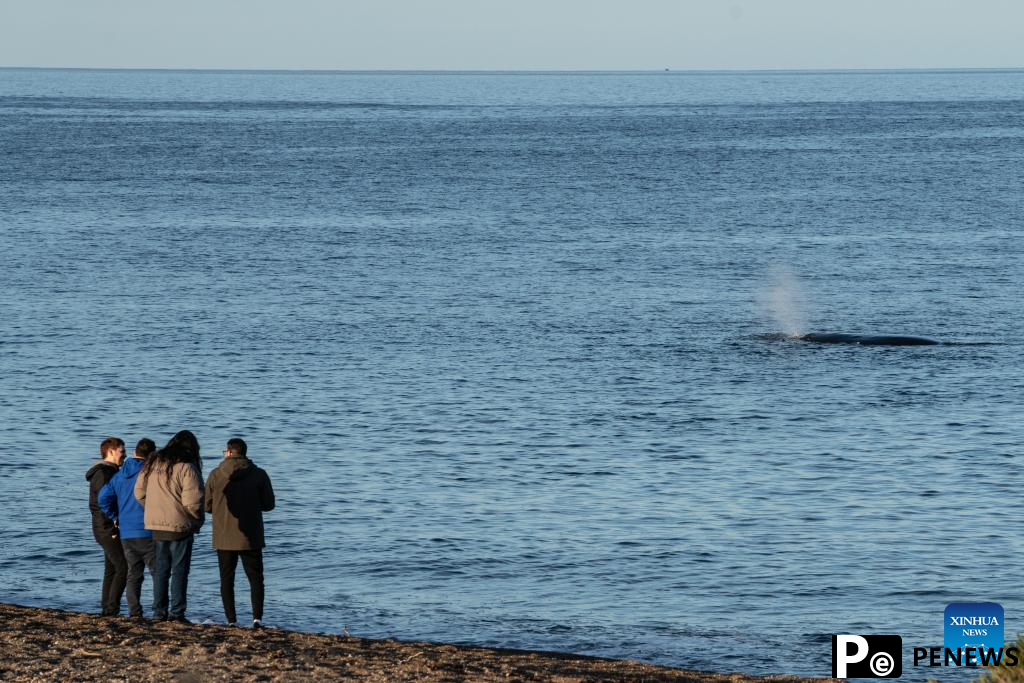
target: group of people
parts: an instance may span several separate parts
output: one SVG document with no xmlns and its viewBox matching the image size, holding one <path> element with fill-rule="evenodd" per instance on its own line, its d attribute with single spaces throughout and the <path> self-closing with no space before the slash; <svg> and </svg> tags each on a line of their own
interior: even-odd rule
<svg viewBox="0 0 1024 683">
<path fill-rule="evenodd" d="M 217 553 L 223 606 L 228 625 L 238 625 L 234 597 L 234 577 L 240 559 L 250 585 L 254 629 L 262 627 L 264 598 L 263 551 L 265 544 L 263 513 L 274 509 L 275 499 L 269 476 L 247 457 L 247 445 L 240 437 L 227 441 L 223 460 L 203 482 L 199 442 L 191 431 L 184 430 L 174 435 L 162 449 L 149 438 L 139 439 L 131 458 L 126 458 L 125 441 L 115 437 L 105 438 L 100 447 L 100 459 L 85 474 L 90 488 L 89 502 L 94 537 L 104 552 L 105 567 L 102 588 L 101 615 L 119 616 L 122 598 L 126 593 L 130 619 L 144 619 L 140 593 L 146 568 L 150 571 L 153 587 L 152 619 L 190 623 L 186 617 L 188 578 L 195 534 L 204 523 L 206 513 L 213 514 L 213 546 Z"/>
</svg>

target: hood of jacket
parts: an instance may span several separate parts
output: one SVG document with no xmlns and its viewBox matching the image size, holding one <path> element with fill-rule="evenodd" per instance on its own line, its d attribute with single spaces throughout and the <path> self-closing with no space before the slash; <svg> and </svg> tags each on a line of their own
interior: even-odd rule
<svg viewBox="0 0 1024 683">
<path fill-rule="evenodd" d="M 134 457 L 128 457 L 124 462 L 120 469 L 121 475 L 123 477 L 128 481 L 133 482 L 145 464 L 145 461 Z"/>
<path fill-rule="evenodd" d="M 219 466 L 227 477 L 229 481 L 238 481 L 252 474 L 256 469 L 254 463 L 246 457 L 227 457 Z"/>
<path fill-rule="evenodd" d="M 118 470 L 118 466 L 107 461 L 102 460 L 95 463 L 90 467 L 85 476 L 86 480 L 91 481 L 94 476 L 102 469 L 109 468 L 115 472 Z"/>
</svg>

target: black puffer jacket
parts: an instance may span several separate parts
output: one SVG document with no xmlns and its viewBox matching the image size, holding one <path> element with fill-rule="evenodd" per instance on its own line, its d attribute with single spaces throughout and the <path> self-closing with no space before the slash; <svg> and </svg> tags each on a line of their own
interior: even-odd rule
<svg viewBox="0 0 1024 683">
<path fill-rule="evenodd" d="M 101 460 L 91 466 L 85 476 L 90 488 L 89 501 L 89 506 L 92 516 L 92 526 L 94 537 L 98 540 L 112 537 L 117 532 L 114 522 L 104 514 L 100 508 L 98 501 L 99 492 L 110 480 L 119 469 L 115 464 Z"/>
</svg>

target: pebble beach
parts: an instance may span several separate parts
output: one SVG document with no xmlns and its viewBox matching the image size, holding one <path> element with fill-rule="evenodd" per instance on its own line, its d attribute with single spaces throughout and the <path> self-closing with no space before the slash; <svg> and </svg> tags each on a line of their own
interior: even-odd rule
<svg viewBox="0 0 1024 683">
<path fill-rule="evenodd" d="M 827 680 L 790 677 L 758 677 L 684 670 L 629 661 L 599 658 L 552 652 L 488 648 L 439 643 L 414 642 L 298 632 L 272 628 L 258 630 L 212 625 L 186 625 L 169 622 L 138 622 L 122 618 L 102 618 L 92 614 L 0 604 L 0 680 L 10 683 L 50 680 L 75 681 L 174 681 L 185 683 L 212 681 L 464 681 L 631 681 L 709 683 L 744 683 L 758 681 L 793 683 Z"/>
</svg>

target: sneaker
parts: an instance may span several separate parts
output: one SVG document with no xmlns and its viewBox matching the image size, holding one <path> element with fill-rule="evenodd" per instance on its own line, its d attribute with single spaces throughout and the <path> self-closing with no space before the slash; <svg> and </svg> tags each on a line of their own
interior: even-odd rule
<svg viewBox="0 0 1024 683">
<path fill-rule="evenodd" d="M 257 619 L 253 621 L 252 628 L 257 630 L 262 629 L 263 629 L 263 625 L 261 621 Z"/>
<path fill-rule="evenodd" d="M 186 625 L 192 625 L 193 623 L 183 615 L 181 616 L 173 617 L 169 617 L 168 620 L 169 621 L 180 623 Z"/>
<path fill-rule="evenodd" d="M 238 626 L 237 622 L 228 622 L 227 625 L 228 627 L 237 628 Z"/>
</svg>

